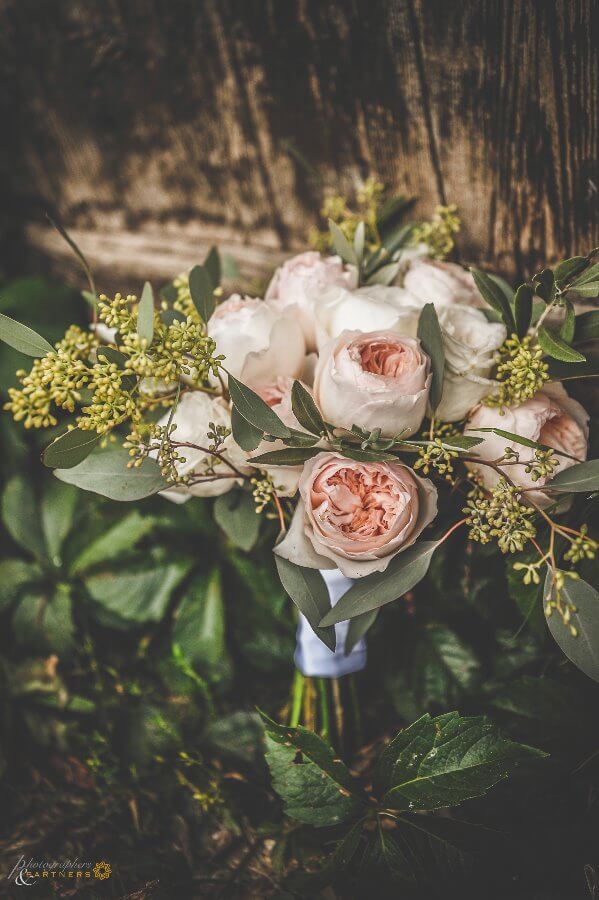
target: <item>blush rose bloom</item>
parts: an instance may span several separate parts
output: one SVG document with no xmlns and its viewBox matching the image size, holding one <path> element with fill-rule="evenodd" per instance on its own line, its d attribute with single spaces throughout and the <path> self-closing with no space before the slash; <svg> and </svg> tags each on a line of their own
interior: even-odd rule
<svg viewBox="0 0 599 900">
<path fill-rule="evenodd" d="M 290 308 L 302 327 L 308 351 L 316 350 L 316 338 L 314 322 L 314 305 L 323 291 L 329 286 L 339 286 L 350 289 L 357 287 L 358 279 L 355 267 L 344 264 L 339 256 L 324 257 L 316 251 L 308 251 L 293 257 L 276 270 L 266 292 L 265 300 L 279 310 Z"/>
<path fill-rule="evenodd" d="M 453 422 L 463 419 L 484 397 L 492 393 L 495 383 L 490 377 L 495 366 L 496 352 L 506 339 L 507 329 L 503 324 L 489 321 L 480 310 L 460 305 L 438 307 L 437 313 L 443 336 L 445 356 L 445 367 L 442 399 L 434 415 L 441 421 Z"/>
<path fill-rule="evenodd" d="M 568 395 L 560 382 L 546 385 L 532 398 L 515 407 L 505 408 L 502 416 L 497 408 L 479 406 L 474 410 L 464 431 L 475 437 L 484 438 L 484 442 L 473 448 L 473 453 L 487 460 L 494 460 L 502 456 L 507 446 L 511 447 L 519 453 L 520 461 L 524 463 L 534 457 L 534 450 L 515 443 L 492 433 L 476 433 L 475 428 L 488 427 L 498 428 L 532 440 L 568 454 L 576 459 L 557 455 L 559 462 L 553 476 L 586 459 L 588 448 L 589 417 L 582 405 Z M 505 466 L 504 471 L 513 482 L 522 488 L 535 488 L 526 494 L 540 506 L 547 506 L 553 498 L 541 489 L 548 479 L 540 477 L 535 483 L 522 464 Z M 471 464 L 471 468 L 477 473 L 486 488 L 491 489 L 497 484 L 500 474 L 488 466 Z"/>
<path fill-rule="evenodd" d="M 416 337 L 420 308 L 414 298 L 400 287 L 377 285 L 370 285 L 351 291 L 340 288 L 330 288 L 323 292 L 314 307 L 316 339 L 319 349 L 349 328 L 366 332 L 382 330 L 395 332 L 408 337 Z"/>
<path fill-rule="evenodd" d="M 279 312 L 260 299 L 232 295 L 229 299 L 217 306 L 208 323 L 207 332 L 216 342 L 216 353 L 225 355 L 224 365 L 231 374 L 245 383 L 263 383 L 275 380 L 277 376 L 297 377 L 303 368 L 305 357 L 305 343 L 301 327 L 289 312 Z"/>
<path fill-rule="evenodd" d="M 421 350 L 419 339 L 400 336 L 388 331 L 369 332 L 345 331 L 322 350 L 316 367 L 314 383 L 314 398 L 325 420 L 338 427 L 350 430 L 354 424 L 368 431 L 380 428 L 382 437 L 389 438 L 401 433 L 407 438 L 418 430 L 424 418 L 432 377 L 429 357 Z"/>
<path fill-rule="evenodd" d="M 388 462 L 363 463 L 347 459 L 336 453 L 322 452 L 306 463 L 299 483 L 300 499 L 288 533 L 273 552 L 297 565 L 312 568 L 338 568 L 347 578 L 357 578 L 385 570 L 395 555 L 413 545 L 425 527 L 435 518 L 437 511 L 437 490 L 429 479 L 419 477 L 408 467 L 400 463 Z"/>
<path fill-rule="evenodd" d="M 200 391 L 191 391 L 182 395 L 173 417 L 173 422 L 177 427 L 173 435 L 173 441 L 187 442 L 206 447 L 210 442 L 207 434 L 210 422 L 230 428 L 230 410 L 223 398 L 210 396 Z M 175 503 L 183 503 L 191 497 L 215 497 L 227 492 L 236 485 L 241 483 L 241 478 L 227 477 L 212 481 L 200 482 L 192 486 L 176 485 L 159 493 Z M 210 455 L 195 449 L 186 447 L 180 448 L 179 453 L 186 461 L 176 466 L 180 475 L 195 473 L 199 475 L 205 471 L 205 467 L 212 459 Z M 241 471 L 247 474 L 252 471 L 247 465 L 246 456 L 230 435 L 226 439 L 222 449 L 223 455 Z M 235 475 L 225 463 L 218 461 L 215 466 L 215 475 Z M 170 412 L 159 420 L 159 425 L 167 426 Z"/>
<path fill-rule="evenodd" d="M 437 307 L 454 304 L 461 304 L 473 307 L 485 308 L 485 304 L 477 289 L 472 275 L 457 264 L 430 259 L 417 259 L 410 265 L 403 279 L 403 287 L 421 304 L 431 302 Z"/>
</svg>

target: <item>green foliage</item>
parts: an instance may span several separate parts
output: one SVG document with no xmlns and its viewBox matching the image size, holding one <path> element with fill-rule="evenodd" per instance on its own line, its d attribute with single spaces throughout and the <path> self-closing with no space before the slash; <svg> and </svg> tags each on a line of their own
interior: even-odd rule
<svg viewBox="0 0 599 900">
<path fill-rule="evenodd" d="M 255 544 L 259 536 L 261 521 L 252 494 L 242 490 L 232 490 L 218 497 L 215 502 L 214 509 L 214 516 L 217 523 L 227 536 L 234 546 L 249 552 Z"/>
<path fill-rule="evenodd" d="M 140 500 L 165 489 L 166 485 L 158 463 L 150 458 L 144 460 L 139 467 L 127 468 L 130 458 L 127 451 L 119 447 L 111 447 L 103 450 L 97 450 L 74 467 L 55 470 L 55 475 L 62 481 L 84 490 L 99 494 L 113 500 L 124 502 Z"/>
<path fill-rule="evenodd" d="M 335 629 L 331 626 L 321 628 L 319 624 L 330 609 L 329 591 L 319 570 L 296 565 L 288 560 L 276 555 L 275 560 L 281 583 L 299 610 L 305 617 L 316 634 L 330 650 L 334 650 L 336 645 Z"/>
<path fill-rule="evenodd" d="M 432 303 L 426 303 L 421 312 L 418 324 L 418 336 L 424 349 L 431 361 L 432 381 L 429 396 L 429 402 L 433 414 L 442 399 L 445 358 L 443 339 L 435 308 Z"/>
</svg>

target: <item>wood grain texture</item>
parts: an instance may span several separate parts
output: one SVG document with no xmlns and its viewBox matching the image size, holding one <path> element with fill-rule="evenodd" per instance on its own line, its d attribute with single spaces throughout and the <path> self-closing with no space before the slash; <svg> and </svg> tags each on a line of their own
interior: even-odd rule
<svg viewBox="0 0 599 900">
<path fill-rule="evenodd" d="M 165 278 L 189 264 L 215 238 L 240 251 L 243 274 L 251 276 L 275 263 L 282 253 L 303 245 L 325 185 L 342 189 L 371 173 L 378 173 L 390 189 L 419 197 L 416 213 L 428 216 L 439 202 L 458 202 L 464 222 L 461 256 L 511 274 L 529 272 L 548 260 L 598 245 L 599 0 L 326 0 L 17 0 L 0 0 L 0 70 L 8 87 L 0 106 L 8 137 L 0 151 L 0 176 L 7 182 L 4 235 L 63 262 L 65 251 L 41 225 L 43 210 L 50 210 L 76 232 L 105 285 L 142 277 L 146 261 L 156 276 Z"/>
</svg>

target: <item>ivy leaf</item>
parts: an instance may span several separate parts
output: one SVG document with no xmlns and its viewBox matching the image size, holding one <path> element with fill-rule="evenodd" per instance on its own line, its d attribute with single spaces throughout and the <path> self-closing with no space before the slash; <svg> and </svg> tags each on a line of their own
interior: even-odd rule
<svg viewBox="0 0 599 900">
<path fill-rule="evenodd" d="M 300 425 L 313 435 L 320 435 L 326 432 L 325 423 L 311 395 L 299 381 L 295 380 L 292 387 L 291 395 L 292 409 L 294 414 Z"/>
<path fill-rule="evenodd" d="M 557 610 L 552 609 L 550 615 L 545 614 L 548 628 L 557 644 L 574 665 L 595 681 L 599 681 L 599 592 L 593 587 L 580 578 L 574 579 L 566 576 L 561 591 L 561 601 L 570 607 L 570 621 L 566 625 Z M 552 570 L 548 567 L 544 590 L 545 600 L 544 607 L 546 611 L 548 601 L 555 598 L 555 588 Z"/>
<path fill-rule="evenodd" d="M 547 482 L 544 488 L 563 492 L 584 493 L 599 490 L 599 459 L 594 459 L 573 466 L 558 473 L 551 481 Z"/>
<path fill-rule="evenodd" d="M 523 338 L 526 334 L 531 323 L 532 318 L 533 300 L 533 289 L 527 284 L 523 284 L 517 289 L 514 306 L 516 326 L 516 332 L 519 338 Z"/>
<path fill-rule="evenodd" d="M 241 415 L 234 405 L 231 410 L 231 420 L 232 434 L 234 439 L 239 446 L 248 453 L 253 451 L 258 447 L 264 436 L 262 431 L 256 428 L 245 419 Z"/>
<path fill-rule="evenodd" d="M 45 448 L 42 454 L 42 461 L 47 467 L 67 469 L 76 466 L 89 456 L 98 443 L 100 436 L 94 431 L 88 431 L 75 427 L 61 435 Z"/>
<path fill-rule="evenodd" d="M 209 574 L 196 578 L 189 587 L 175 614 L 172 635 L 173 645 L 177 645 L 191 665 L 196 668 L 211 682 L 221 682 L 231 675 L 231 664 L 227 654 L 225 639 L 225 612 L 220 571 L 216 567 Z"/>
<path fill-rule="evenodd" d="M 434 809 L 457 805 L 465 800 L 483 795 L 498 782 L 506 777 L 524 758 L 544 758 L 547 754 L 528 746 L 515 743 L 503 737 L 492 723 L 483 716 L 461 717 L 456 711 L 433 718 L 427 714 L 399 734 L 387 747 L 383 753 L 375 774 L 376 789 L 385 791 L 382 802 L 395 809 Z"/>
<path fill-rule="evenodd" d="M 280 438 L 289 438 L 291 433 L 289 428 L 285 425 L 262 398 L 248 387 L 235 378 L 228 372 L 228 385 L 232 401 L 240 415 L 256 429 L 264 433 Z"/>
<path fill-rule="evenodd" d="M 400 553 L 391 562 L 385 572 L 367 576 L 358 580 L 320 622 L 320 627 L 326 627 L 378 608 L 397 599 L 409 591 L 426 575 L 433 554 L 438 545 L 438 541 L 420 541 L 416 546 Z"/>
<path fill-rule="evenodd" d="M 541 326 L 538 332 L 538 338 L 539 344 L 545 353 L 555 359 L 565 362 L 586 362 L 586 357 L 571 347 L 557 334 L 550 331 L 544 326 Z"/>
<path fill-rule="evenodd" d="M 137 325 L 137 333 L 140 339 L 146 341 L 148 345 L 152 342 L 154 327 L 154 296 L 152 287 L 150 283 L 146 281 L 144 285 L 140 301 L 138 306 Z"/>
<path fill-rule="evenodd" d="M 44 560 L 47 556 L 45 543 L 41 527 L 39 511 L 31 482 L 20 475 L 15 475 L 6 484 L 2 497 L 2 518 L 7 531 L 17 544 L 38 559 Z"/>
<path fill-rule="evenodd" d="M 491 278 L 485 273 L 475 268 L 471 268 L 471 272 L 480 294 L 487 303 L 500 314 L 508 330 L 508 335 L 514 333 L 516 329 L 514 318 L 511 306 L 501 287 Z"/>
<path fill-rule="evenodd" d="M 251 457 L 250 462 L 255 465 L 264 466 L 272 465 L 291 466 L 303 465 L 308 460 L 322 452 L 322 448 L 312 448 L 298 447 L 296 448 L 290 448 L 274 451 L 269 451 L 263 454 L 257 456 Z"/>
<path fill-rule="evenodd" d="M 93 453 L 75 467 L 55 469 L 54 474 L 62 481 L 74 485 L 82 489 L 119 501 L 133 501 L 142 499 L 166 488 L 158 463 L 150 458 L 145 459 L 140 467 L 127 468 L 130 457 L 125 448 L 111 448 Z"/>
<path fill-rule="evenodd" d="M 4 314 L 0 313 L 0 339 L 14 349 L 24 354 L 32 357 L 39 358 L 46 356 L 46 354 L 55 352 L 53 347 L 48 341 L 33 330 Z"/>
<path fill-rule="evenodd" d="M 196 265 L 191 270 L 189 274 L 189 287 L 191 298 L 203 322 L 207 324 L 215 309 L 216 304 L 212 280 L 204 266 Z"/>
<path fill-rule="evenodd" d="M 336 223 L 329 219 L 329 225 L 333 246 L 337 254 L 347 263 L 359 268 L 359 260 L 353 247 L 341 229 Z"/>
<path fill-rule="evenodd" d="M 142 624 L 160 622 L 166 612 L 171 595 L 188 571 L 189 563 L 176 562 L 167 565 L 148 567 L 141 571 L 107 572 L 87 577 L 85 585 L 94 605 L 94 616 L 101 624 L 122 629 L 138 626 Z"/>
<path fill-rule="evenodd" d="M 220 256 L 218 248 L 212 245 L 204 261 L 203 266 L 211 281 L 214 290 L 220 286 L 222 271 Z"/>
<path fill-rule="evenodd" d="M 366 810 L 365 801 L 354 793 L 354 783 L 344 763 L 336 758 L 332 748 L 319 736 L 303 727 L 289 728 L 278 725 L 261 712 L 264 724 L 267 749 L 266 757 L 270 770 L 274 788 L 284 801 L 286 813 L 297 821 L 317 827 L 330 826 L 352 819 L 360 812 Z"/>
<path fill-rule="evenodd" d="M 69 575 L 75 576 L 87 571 L 96 566 L 113 560 L 135 547 L 135 545 L 155 527 L 155 520 L 151 517 L 142 515 L 135 509 L 90 543 L 78 554 L 69 567 Z"/>
<path fill-rule="evenodd" d="M 247 552 L 252 549 L 257 540 L 259 535 L 261 519 L 256 510 L 256 505 L 251 493 L 241 490 L 233 490 L 217 497 L 214 507 L 214 516 L 217 523 L 234 545 Z"/>
<path fill-rule="evenodd" d="M 319 623 L 327 611 L 331 608 L 328 590 L 321 573 L 316 569 L 299 566 L 281 557 L 275 555 L 275 562 L 282 585 L 300 612 L 304 615 L 314 632 L 331 651 L 335 651 L 336 639 L 334 627 L 321 627 Z"/>
<path fill-rule="evenodd" d="M 445 354 L 442 334 L 435 308 L 432 303 L 427 303 L 422 309 L 419 319 L 417 335 L 421 342 L 423 349 L 431 359 L 432 381 L 429 396 L 429 402 L 433 413 L 440 403 L 443 391 L 443 380 L 445 360 Z"/>
</svg>

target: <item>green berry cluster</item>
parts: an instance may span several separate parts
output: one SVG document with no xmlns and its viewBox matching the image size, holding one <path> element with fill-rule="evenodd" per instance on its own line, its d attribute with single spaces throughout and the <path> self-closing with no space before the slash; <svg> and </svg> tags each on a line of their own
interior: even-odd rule
<svg viewBox="0 0 599 900">
<path fill-rule="evenodd" d="M 594 559 L 599 548 L 599 543 L 592 538 L 588 536 L 588 526 L 584 524 L 580 526 L 580 533 L 571 539 L 571 543 L 569 548 L 564 555 L 564 559 L 575 565 L 585 559 Z"/>
<path fill-rule="evenodd" d="M 520 501 L 520 494 L 517 488 L 501 478 L 493 490 L 490 497 L 486 497 L 478 487 L 470 494 L 464 512 L 467 516 L 466 524 L 470 527 L 469 539 L 485 544 L 495 538 L 499 547 L 503 553 L 514 553 L 523 549 L 527 541 L 536 536 L 536 529 L 533 520 L 536 511 L 531 507 L 523 505 Z"/>
<path fill-rule="evenodd" d="M 461 221 L 457 213 L 457 207 L 454 203 L 447 206 L 440 206 L 436 208 L 433 218 L 430 222 L 424 222 L 416 226 L 412 234 L 411 243 L 415 245 L 423 243 L 428 246 L 430 255 L 434 258 L 441 260 L 445 259 L 452 251 L 455 245 L 454 235 L 460 231 Z"/>
<path fill-rule="evenodd" d="M 444 445 L 442 437 L 434 437 L 432 441 L 419 448 L 418 454 L 418 458 L 414 463 L 414 469 L 422 469 L 423 475 L 428 475 L 431 469 L 436 471 L 440 476 L 453 483 L 454 479 L 454 474 L 453 461 L 459 456 L 459 452 Z"/>
<path fill-rule="evenodd" d="M 505 341 L 498 354 L 496 379 L 497 383 L 497 390 L 483 401 L 485 405 L 502 408 L 506 406 L 517 405 L 533 397 L 549 378 L 548 365 L 543 360 L 543 351 L 530 334 L 522 338 L 513 335 Z"/>
</svg>

